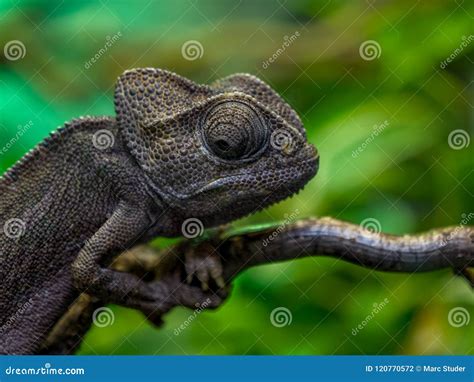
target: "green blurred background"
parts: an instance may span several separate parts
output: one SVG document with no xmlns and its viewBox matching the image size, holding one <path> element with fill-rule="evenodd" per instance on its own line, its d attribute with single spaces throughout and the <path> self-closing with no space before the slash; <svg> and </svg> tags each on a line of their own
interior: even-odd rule
<svg viewBox="0 0 474 382">
<path fill-rule="evenodd" d="M 298 218 L 327 215 L 357 223 L 369 220 L 388 233 L 411 233 L 447 225 L 460 225 L 463 217 L 474 211 L 473 143 L 468 144 L 473 132 L 473 28 L 474 2 L 464 1 L 257 1 L 1 1 L 0 112 L 0 170 L 4 171 L 64 121 L 83 115 L 113 115 L 113 83 L 124 70 L 135 67 L 159 67 L 175 71 L 198 82 L 208 82 L 235 72 L 251 72 L 271 84 L 301 115 L 311 141 L 318 147 L 322 159 L 319 173 L 299 195 L 258 214 L 237 222 L 236 226 L 277 221 L 295 213 Z M 166 317 L 166 325 L 159 331 L 148 324 L 140 313 L 112 305 L 116 321 L 107 327 L 94 327 L 88 334 L 79 353 L 85 354 L 474 354 L 474 317 L 464 327 L 451 326 L 447 317 L 452 309 L 464 308 L 472 317 L 474 298 L 465 281 L 453 277 L 449 270 L 415 275 L 378 273 L 328 258 L 314 258 L 251 269 L 236 280 L 231 298 L 217 311 L 200 313 L 178 336 L 174 332 L 193 312 L 178 308 Z M 280 328 L 270 324 L 271 311 L 281 306 L 291 311 L 292 323 Z M 374 305 L 389 300 L 356 335 L 352 332 L 373 310 Z"/>
</svg>

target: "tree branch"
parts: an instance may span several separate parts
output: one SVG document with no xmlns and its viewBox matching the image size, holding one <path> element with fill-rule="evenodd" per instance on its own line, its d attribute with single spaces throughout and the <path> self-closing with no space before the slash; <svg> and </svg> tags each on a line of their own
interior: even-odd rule
<svg viewBox="0 0 474 382">
<path fill-rule="evenodd" d="M 198 244 L 191 241 L 185 241 L 159 253 L 149 247 L 138 247 L 120 256 L 111 267 L 121 271 L 134 273 L 149 280 L 157 279 L 164 280 L 174 286 L 182 282 L 183 254 L 192 247 L 196 250 L 204 246 L 209 250 L 209 246 L 217 250 L 222 260 L 225 281 L 229 283 L 241 272 L 253 266 L 311 256 L 332 256 L 373 270 L 392 272 L 425 272 L 451 267 L 456 273 L 464 276 L 474 288 L 474 275 L 468 268 L 474 266 L 474 227 L 462 226 L 439 229 L 416 235 L 397 236 L 371 232 L 360 226 L 330 218 L 313 219 L 315 218 L 239 234 L 225 233 L 202 241 Z M 90 325 L 92 313 L 102 303 L 83 294 L 51 331 L 42 352 L 51 353 L 69 353 L 75 350 Z"/>
</svg>

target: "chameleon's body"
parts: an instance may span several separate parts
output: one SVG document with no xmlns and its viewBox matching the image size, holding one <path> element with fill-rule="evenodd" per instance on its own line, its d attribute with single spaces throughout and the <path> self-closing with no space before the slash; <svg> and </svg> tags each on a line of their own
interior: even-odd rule
<svg viewBox="0 0 474 382">
<path fill-rule="evenodd" d="M 244 75 L 230 76 L 209 86 L 197 85 L 172 73 L 155 69 L 137 69 L 120 76 L 115 95 L 117 118 L 81 118 L 68 124 L 42 143 L 0 178 L 0 353 L 36 353 L 53 326 L 83 290 L 107 303 L 115 303 L 141 310 L 151 319 L 178 303 L 191 307 L 207 295 L 217 304 L 217 295 L 185 283 L 170 291 L 159 282 L 146 283 L 135 276 L 110 270 L 107 266 L 117 254 L 139 243 L 146 242 L 155 237 L 182 235 L 182 223 L 190 218 L 199 219 L 205 227 L 215 226 L 246 215 L 287 197 L 301 188 L 317 171 L 318 160 L 315 149 L 307 142 L 299 117 L 275 92 L 255 77 Z M 218 264 L 202 262 L 185 265 L 189 275 L 195 274 L 205 285 L 212 278 L 221 286 Z"/>
</svg>

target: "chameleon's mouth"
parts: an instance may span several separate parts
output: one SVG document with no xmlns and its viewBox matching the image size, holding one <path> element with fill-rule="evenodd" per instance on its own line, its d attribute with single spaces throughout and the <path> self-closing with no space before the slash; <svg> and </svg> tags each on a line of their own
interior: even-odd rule
<svg viewBox="0 0 474 382">
<path fill-rule="evenodd" d="M 213 213 L 202 216 L 203 220 L 207 226 L 214 226 L 239 218 L 249 215 L 279 202 L 301 191 L 312 177 L 317 173 L 319 158 L 316 154 L 315 158 L 307 159 L 304 163 L 300 163 L 300 167 L 281 169 L 282 173 L 285 180 L 276 185 L 260 188 L 255 187 L 250 190 L 248 188 L 239 187 L 239 179 L 234 177 L 228 177 L 219 179 L 200 189 L 201 193 L 206 191 L 210 193 L 216 192 L 220 196 L 220 210 L 226 211 L 224 215 Z M 265 172 L 272 178 L 279 175 L 278 172 L 272 171 Z M 291 180 L 287 178 L 288 171 L 295 173 Z M 248 174 L 238 176 L 248 180 Z M 228 188 L 223 190 L 222 187 Z"/>
<path fill-rule="evenodd" d="M 253 179 L 255 186 L 250 194 L 262 194 L 267 195 L 275 192 L 277 188 L 282 188 L 286 189 L 286 197 L 302 188 L 311 178 L 315 176 L 319 168 L 319 155 L 315 151 L 315 156 L 303 161 L 296 161 L 294 165 L 280 169 L 266 170 L 255 173 L 250 172 L 244 173 L 239 173 L 219 178 L 203 186 L 192 192 L 191 196 L 195 197 L 201 194 L 225 187 L 229 187 L 229 192 L 234 193 L 236 197 L 240 194 L 248 196 L 249 192 L 248 187 L 245 186 L 249 179 Z M 272 182 L 268 182 L 268 184 L 260 184 L 258 180 L 262 178 L 277 179 L 282 179 L 276 184 Z"/>
</svg>

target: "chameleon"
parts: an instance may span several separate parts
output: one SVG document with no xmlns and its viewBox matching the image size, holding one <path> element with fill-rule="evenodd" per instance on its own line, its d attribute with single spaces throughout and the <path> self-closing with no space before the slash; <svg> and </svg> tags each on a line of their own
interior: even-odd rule
<svg viewBox="0 0 474 382">
<path fill-rule="evenodd" d="M 106 304 L 112 303 L 140 310 L 152 322 L 159 321 L 162 313 L 179 304 L 193 308 L 206 299 L 217 306 L 221 297 L 213 291 L 225 288 L 219 257 L 212 254 L 186 256 L 182 281 L 172 289 L 158 280 L 149 282 L 133 274 L 113 270 L 110 266 L 118 255 L 133 247 L 159 237 L 189 236 L 189 232 L 219 226 L 253 213 L 297 193 L 319 170 L 319 153 L 308 140 L 300 118 L 278 93 L 263 81 L 249 74 L 233 74 L 207 85 L 199 84 L 167 70 L 155 68 L 136 68 L 123 73 L 117 80 L 114 96 L 115 116 L 83 117 L 71 121 L 52 133 L 9 169 L 0 179 L 0 354 L 36 354 L 50 330 L 83 291 Z"/>
</svg>

